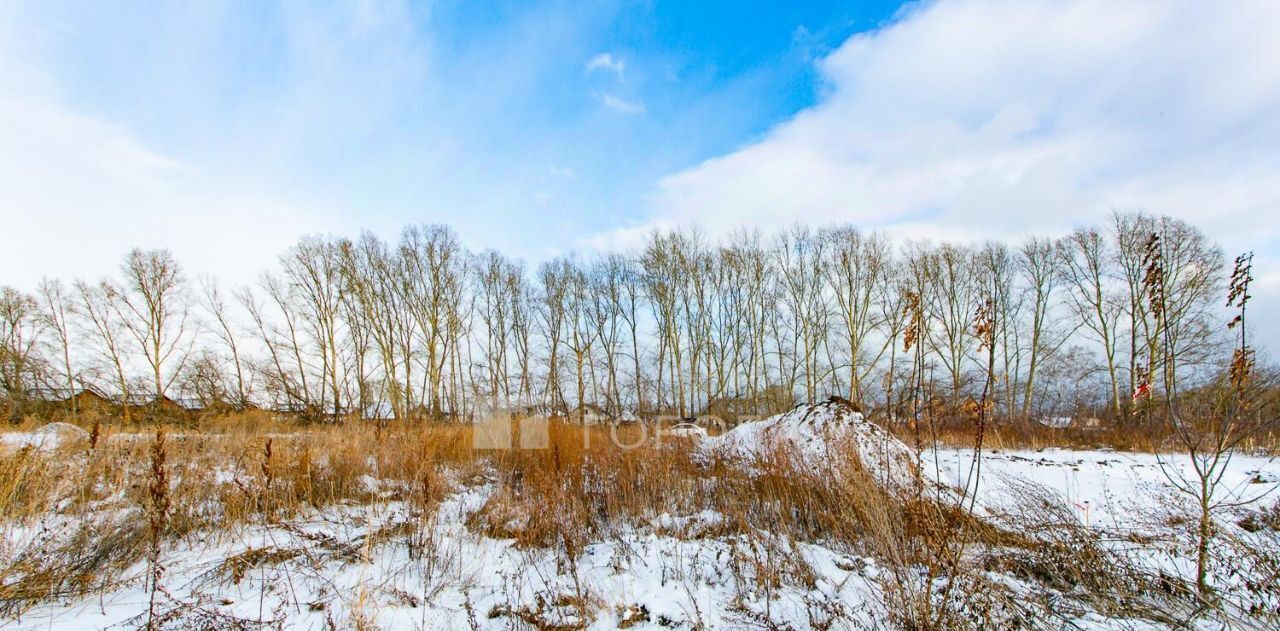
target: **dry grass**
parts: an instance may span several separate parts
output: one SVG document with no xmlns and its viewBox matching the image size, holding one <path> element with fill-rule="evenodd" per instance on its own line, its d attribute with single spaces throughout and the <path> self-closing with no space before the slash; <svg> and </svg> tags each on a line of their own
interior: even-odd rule
<svg viewBox="0 0 1280 631">
<path fill-rule="evenodd" d="M 297 426 L 252 416 L 230 418 L 195 431 L 182 425 L 164 426 L 165 514 L 162 521 L 151 521 L 157 499 L 154 465 L 155 426 L 103 424 L 96 449 L 89 450 L 88 440 L 69 442 L 52 451 L 0 448 L 0 526 L 14 547 L 0 568 L 0 615 L 13 615 L 35 602 L 52 597 L 92 594 L 136 578 L 135 565 L 156 552 L 150 548 L 154 534 L 174 542 L 198 533 L 232 533 L 238 525 L 285 520 L 310 510 L 345 502 L 398 499 L 438 501 L 448 488 L 438 475 L 442 466 L 465 472 L 478 460 L 471 448 L 470 428 L 455 426 L 419 426 L 383 429 L 369 423 L 340 426 Z M 77 523 L 73 537 L 51 540 L 43 531 L 42 519 Z M 379 488 L 371 488 L 368 480 L 379 480 Z"/>
<path fill-rule="evenodd" d="M 815 574 L 795 548 L 801 542 L 818 543 L 842 553 L 877 559 L 883 567 L 881 609 L 892 625 L 903 628 L 973 628 L 1025 623 L 1062 602 L 1022 603 L 1005 586 L 986 579 L 986 570 L 998 570 L 1087 602 L 1099 611 L 1150 618 L 1166 600 L 1186 594 L 1153 591 L 1151 578 L 1120 567 L 1087 531 L 1028 490 L 1028 505 L 1042 507 L 1032 515 L 1062 519 L 1025 520 L 1015 531 L 972 517 L 945 493 L 895 494 L 871 478 L 852 446 L 844 446 L 820 466 L 779 448 L 749 469 L 698 453 L 688 439 L 643 437 L 644 427 L 583 427 L 554 421 L 549 424 L 547 449 L 474 450 L 470 425 L 349 422 L 337 425 L 299 425 L 256 412 L 208 419 L 197 428 L 184 423 L 164 425 L 165 511 L 162 545 L 254 524 L 288 526 L 291 520 L 334 505 L 403 501 L 412 509 L 413 520 L 368 534 L 364 547 L 403 540 L 414 559 L 433 555 L 432 522 L 435 506 L 461 485 L 491 485 L 487 501 L 466 519 L 475 534 L 514 540 L 519 548 L 553 550 L 562 573 L 572 578 L 574 593 L 549 594 L 540 607 L 474 613 L 528 622 L 556 612 L 557 620 L 589 621 L 601 598 L 578 578 L 578 563 L 588 543 L 617 539 L 638 528 L 686 539 L 714 539 L 733 543 L 726 562 L 741 594 L 771 594 L 785 585 L 813 586 Z M 97 445 L 65 444 L 54 451 L 0 449 L 0 527 L 18 549 L 0 560 L 0 616 L 13 616 L 40 600 L 96 594 L 138 577 L 151 550 L 147 513 L 157 500 L 154 485 L 155 425 L 101 423 Z M 290 548 L 252 548 L 222 561 L 210 576 L 235 583 L 260 566 L 286 562 L 300 555 Z M 73 536 L 48 540 L 38 530 L 42 518 L 78 523 Z M 847 614 L 831 602 L 809 604 L 815 627 Z M 357 558 L 369 552 L 332 541 L 333 553 Z M 666 524 L 663 517 L 711 514 L 717 518 Z M 998 428 L 987 435 L 988 447 L 1011 447 Z M 741 610 L 746 622 L 759 613 Z"/>
</svg>

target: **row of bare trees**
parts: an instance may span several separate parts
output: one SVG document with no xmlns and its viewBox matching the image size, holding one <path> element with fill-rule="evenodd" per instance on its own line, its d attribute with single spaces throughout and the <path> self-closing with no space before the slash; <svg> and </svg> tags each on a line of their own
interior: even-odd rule
<svg viewBox="0 0 1280 631">
<path fill-rule="evenodd" d="M 1223 255 L 1198 229 L 1176 219 L 1131 212 L 1058 239 L 1032 238 L 1018 244 L 893 243 L 883 235 L 844 226 L 815 229 L 800 226 L 769 236 L 746 231 L 715 242 L 693 229 L 654 233 L 635 252 L 553 258 L 532 269 L 495 251 L 469 252 L 447 226 L 412 226 L 393 243 L 371 233 L 349 238 L 304 238 L 253 285 L 227 290 L 210 278 L 190 279 L 168 251 L 130 251 L 117 278 L 97 282 L 45 280 L 31 295 L 6 287 L 0 295 L 0 387 L 13 417 L 32 399 L 89 386 L 123 399 L 181 397 L 236 407 L 255 405 L 296 410 L 315 416 L 467 417 L 495 405 L 571 414 L 589 410 L 615 417 L 661 413 L 687 416 L 721 408 L 755 414 L 794 399 L 813 400 L 838 392 L 868 408 L 896 411 L 906 404 L 920 364 L 937 391 L 956 401 L 971 395 L 985 377 L 971 330 L 978 307 L 987 308 L 996 355 L 992 400 L 1005 417 L 1026 418 L 1087 408 L 1119 418 L 1130 416 L 1131 393 L 1148 381 L 1195 379 L 1230 352 L 1220 332 L 1217 299 L 1224 282 Z M 1143 280 L 1143 246 L 1159 234 L 1168 302 L 1157 328 Z M 905 356 L 903 336 L 915 335 L 921 363 Z M 1154 365 L 1167 344 L 1178 369 Z"/>
</svg>

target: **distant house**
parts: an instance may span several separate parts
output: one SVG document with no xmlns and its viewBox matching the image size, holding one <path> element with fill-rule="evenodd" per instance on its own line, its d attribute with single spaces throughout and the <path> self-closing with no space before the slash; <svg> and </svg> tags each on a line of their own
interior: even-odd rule
<svg viewBox="0 0 1280 631">
<path fill-rule="evenodd" d="M 163 412 L 177 414 L 195 413 L 203 410 L 203 406 L 197 399 L 183 398 L 174 398 L 167 396 L 156 397 L 148 394 L 135 393 L 129 395 L 126 399 L 126 405 L 133 410 L 148 413 Z"/>
<path fill-rule="evenodd" d="M 154 410 L 175 411 L 185 411 L 185 408 L 176 400 L 167 396 L 161 396 L 152 398 L 144 405 Z"/>
<path fill-rule="evenodd" d="M 586 403 L 572 410 L 566 418 L 570 421 L 580 421 L 584 424 L 591 425 L 609 422 L 612 418 L 604 409 L 597 405 L 590 403 Z"/>
<path fill-rule="evenodd" d="M 74 389 L 62 388 L 42 388 L 31 391 L 32 398 L 47 404 L 70 410 L 83 411 L 102 410 L 114 404 L 111 397 L 90 386 Z"/>
<path fill-rule="evenodd" d="M 174 403 L 184 410 L 190 412 L 200 412 L 202 411 L 207 407 L 201 399 L 189 397 L 179 397 L 171 399 Z"/>
<path fill-rule="evenodd" d="M 88 388 L 84 388 L 64 399 L 63 403 L 70 408 L 79 411 L 100 411 L 109 408 L 112 404 L 111 399 L 104 394 L 94 389 Z"/>
<path fill-rule="evenodd" d="M 154 400 L 153 396 L 144 392 L 131 392 L 125 395 L 113 397 L 117 404 L 132 409 L 143 409 L 151 406 Z"/>
</svg>

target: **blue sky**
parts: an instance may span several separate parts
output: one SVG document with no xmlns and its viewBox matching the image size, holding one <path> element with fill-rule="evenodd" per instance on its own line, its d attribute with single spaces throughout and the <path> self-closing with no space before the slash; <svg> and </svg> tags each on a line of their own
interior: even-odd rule
<svg viewBox="0 0 1280 631">
<path fill-rule="evenodd" d="M 30 286 L 43 274 L 92 278 L 115 268 L 123 250 L 134 245 L 172 248 L 194 273 L 214 273 L 234 282 L 249 280 L 302 234 L 377 231 L 389 237 L 409 222 L 448 222 L 474 248 L 493 247 L 533 261 L 557 252 L 625 247 L 653 227 L 696 224 L 714 236 L 744 225 L 770 229 L 796 222 L 849 222 L 902 237 L 971 241 L 1055 234 L 1103 220 L 1114 209 L 1147 209 L 1199 224 L 1229 251 L 1256 250 L 1260 296 L 1280 294 L 1280 39 L 1280 2 L 1237 0 L 1227 12 L 1193 0 L 1114 2 L 1103 0 L 938 0 L 901 6 L 892 2 L 288 2 L 74 2 L 17 0 L 0 4 L 0 222 L 25 237 L 0 251 L 1 282 Z"/>
<path fill-rule="evenodd" d="M 745 144 L 816 100 L 821 88 L 814 63 L 855 31 L 876 27 L 894 14 L 895 3 L 871 3 L 855 6 L 771 2 L 543 3 L 341 3 L 320 9 L 317 3 L 35 3 L 9 7 L 8 52 L 42 72 L 61 108 L 123 128 L 140 146 L 198 173 L 202 184 L 270 197 L 317 217 L 313 230 L 395 229 L 409 221 L 442 221 L 455 225 L 469 242 L 535 257 L 572 246 L 581 235 L 644 219 L 644 198 L 659 177 Z"/>
</svg>

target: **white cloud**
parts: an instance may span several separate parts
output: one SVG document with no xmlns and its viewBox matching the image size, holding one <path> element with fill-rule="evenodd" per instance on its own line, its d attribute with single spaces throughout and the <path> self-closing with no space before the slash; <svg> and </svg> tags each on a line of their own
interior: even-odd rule
<svg viewBox="0 0 1280 631">
<path fill-rule="evenodd" d="M 759 142 L 661 179 L 653 200 L 654 218 L 680 222 L 696 221 L 713 230 L 742 224 L 777 225 L 800 219 L 816 221 L 848 220 L 876 226 L 929 224 L 941 231 L 980 229 L 1016 234 L 1035 229 L 1057 229 L 1105 215 L 1113 207 L 1142 207 L 1204 223 L 1229 218 L 1258 222 L 1280 206 L 1280 77 L 1280 4 L 1263 0 L 1235 3 L 1230 12 L 1200 3 L 1116 3 L 1105 1 L 954 0 L 923 5 L 882 29 L 852 37 L 819 64 L 829 96 L 771 131 Z M 1256 225 L 1274 239 L 1274 228 Z"/>
<path fill-rule="evenodd" d="M 194 169 L 151 150 L 122 128 L 67 111 L 55 104 L 0 98 L 0 189 L 3 193 L 0 221 L 8 234 L 23 237 L 9 239 L 0 251 L 0 268 L 6 270 L 4 281 L 31 289 L 41 276 L 96 278 L 115 274 L 123 254 L 130 246 L 171 248 L 191 273 L 214 273 L 233 282 L 247 282 L 298 237 L 303 225 L 316 226 L 315 216 L 305 216 L 287 204 L 265 195 L 216 186 L 214 191 Z"/>
<path fill-rule="evenodd" d="M 78 111 L 65 103 L 59 83 L 14 43 L 8 19 L 0 19 L 0 66 L 0 229 L 9 237 L 0 251 L 1 282 L 32 290 L 42 276 L 94 280 L 117 273 L 125 251 L 133 247 L 172 249 L 191 275 L 213 273 L 230 282 L 249 282 L 304 231 L 334 227 L 336 223 L 317 212 L 304 213 L 282 197 L 259 192 L 252 186 L 213 177 L 195 165 L 152 148 L 126 127 Z"/>
<path fill-rule="evenodd" d="M 151 28 L 93 4 L 77 7 L 38 3 L 8 3 L 0 8 L 0 232 L 21 236 L 0 249 L 1 282 L 31 289 L 41 276 L 95 278 L 114 273 L 130 247 L 169 247 L 192 275 L 209 273 L 230 282 L 245 282 L 275 266 L 276 258 L 302 235 L 316 233 L 353 235 L 363 227 L 394 234 L 409 213 L 390 196 L 380 197 L 367 191 L 402 191 L 405 187 L 370 185 L 395 155 L 400 169 L 414 168 L 413 183 L 440 174 L 444 161 L 406 151 L 403 144 L 377 151 L 413 134 L 421 145 L 449 143 L 452 131 L 465 125 L 456 119 L 405 129 L 406 112 L 436 93 L 428 36 L 415 29 L 411 6 L 393 1 L 324 8 L 290 4 L 261 22 L 228 7 L 156 5 Z M 453 150 L 450 169 L 469 155 Z"/>
<path fill-rule="evenodd" d="M 822 101 L 774 128 L 758 142 L 661 179 L 652 198 L 649 221 L 655 224 L 698 224 L 716 234 L 747 224 L 769 228 L 800 221 L 815 223 L 845 221 L 904 235 L 962 239 L 1019 237 L 1033 231 L 1050 234 L 1103 219 L 1114 207 L 1170 214 L 1197 223 L 1232 252 L 1248 249 L 1280 251 L 1280 111 L 1280 2 L 1243 0 L 1227 8 L 1210 3 L 1017 0 L 944 0 L 916 6 L 882 29 L 853 36 L 818 65 L 826 84 Z"/>
<path fill-rule="evenodd" d="M 442 37 L 450 22 L 432 20 L 428 6 L 395 0 L 325 7 L 294 3 L 264 16 L 248 7 L 157 5 L 149 27 L 116 10 L 51 3 L 0 3 L 0 105 L 18 100 L 26 111 L 83 123 L 83 130 L 0 113 L 0 233 L 24 235 L 20 245 L 0 249 L 1 284 L 31 285 L 39 275 L 94 277 L 115 271 L 122 253 L 131 246 L 169 246 L 187 267 L 235 281 L 275 267 L 275 258 L 302 233 L 354 235 L 366 228 L 391 239 L 410 222 L 449 222 L 471 248 L 499 247 L 514 256 L 536 258 L 542 243 L 564 237 L 555 227 L 528 212 L 534 190 L 546 190 L 557 213 L 582 218 L 599 209 L 568 169 L 557 174 L 549 165 L 570 165 L 596 173 L 609 167 L 596 157 L 617 152 L 592 143 L 611 116 L 547 115 L 541 104 L 573 97 L 594 110 L 598 96 L 584 91 L 584 81 L 614 84 L 611 72 L 557 84 L 566 60 L 576 69 L 599 46 L 592 27 L 603 15 L 559 6 L 533 6 L 465 38 Z M 128 158 L 130 147 L 170 167 L 145 167 Z M 119 156 L 92 145 L 107 143 Z M 89 164 L 85 152 L 102 158 Z"/>
<path fill-rule="evenodd" d="M 625 64 L 623 60 L 614 57 L 611 53 L 606 52 L 595 55 L 587 62 L 586 67 L 587 72 L 592 72 L 598 70 L 604 70 L 612 72 L 620 79 L 624 76 Z"/>
<path fill-rule="evenodd" d="M 634 251 L 643 247 L 653 232 L 660 232 L 675 229 L 676 225 L 662 219 L 656 219 L 646 223 L 617 228 L 585 237 L 579 240 L 578 245 L 586 249 L 604 252 Z"/>
<path fill-rule="evenodd" d="M 602 93 L 600 96 L 601 103 L 606 107 L 622 114 L 631 115 L 645 115 L 646 109 L 643 103 L 630 101 L 621 98 L 608 93 Z"/>
<path fill-rule="evenodd" d="M 642 115 L 646 113 L 646 108 L 642 102 L 629 100 L 608 92 L 603 92 L 598 94 L 599 101 L 606 107 L 619 113 L 629 115 Z M 617 80 L 621 81 L 623 77 L 625 66 L 623 61 L 606 52 L 598 54 L 591 58 L 585 67 L 588 73 L 599 70 L 609 71 L 616 75 Z"/>
</svg>

